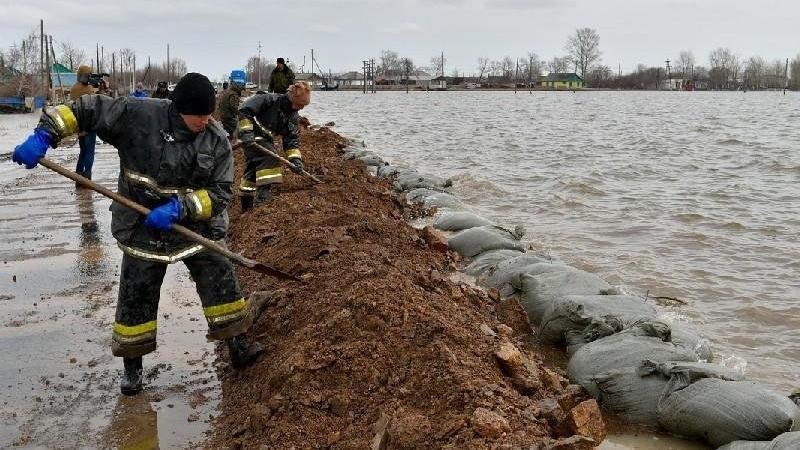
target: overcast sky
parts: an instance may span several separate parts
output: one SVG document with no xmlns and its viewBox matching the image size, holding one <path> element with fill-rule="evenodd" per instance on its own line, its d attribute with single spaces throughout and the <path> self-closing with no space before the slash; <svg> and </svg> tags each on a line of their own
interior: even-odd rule
<svg viewBox="0 0 800 450">
<path fill-rule="evenodd" d="M 761 55 L 770 60 L 792 57 L 800 53 L 800 1 L 792 0 L 372 0 L 234 1 L 174 0 L 98 1 L 76 0 L 0 0 L 0 48 L 6 49 L 25 34 L 38 27 L 39 19 L 44 19 L 46 30 L 57 41 L 67 40 L 82 46 L 92 56 L 97 41 L 109 52 L 129 46 L 137 51 L 137 61 L 164 61 L 167 43 L 171 43 L 171 55 L 185 59 L 190 71 L 197 71 L 217 79 L 234 68 L 243 66 L 248 56 L 256 54 L 259 39 L 264 57 L 284 56 L 301 66 L 304 56 L 310 61 L 310 48 L 314 48 L 318 63 L 327 71 L 360 70 L 362 59 L 379 56 L 381 49 L 391 49 L 414 60 L 417 65 L 429 65 L 430 58 L 444 50 L 448 75 L 455 68 L 468 73 L 475 71 L 477 58 L 523 57 L 532 50 L 543 59 L 564 55 L 565 40 L 578 27 L 591 27 L 599 31 L 603 63 L 616 70 L 620 63 L 623 71 L 633 70 L 638 63 L 663 66 L 665 59 L 676 59 L 681 49 L 693 50 L 699 64 L 706 65 L 709 51 L 724 45 L 742 57 Z"/>
</svg>

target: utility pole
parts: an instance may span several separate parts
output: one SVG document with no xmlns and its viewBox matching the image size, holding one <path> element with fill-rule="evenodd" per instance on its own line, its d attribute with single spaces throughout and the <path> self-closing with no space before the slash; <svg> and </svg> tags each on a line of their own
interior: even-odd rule
<svg viewBox="0 0 800 450">
<path fill-rule="evenodd" d="M 362 93 L 366 95 L 367 77 L 367 67 L 368 61 L 366 60 L 362 60 L 363 81 L 362 89 Z"/>
<path fill-rule="evenodd" d="M 117 87 L 116 76 L 116 63 L 115 52 L 112 52 L 112 83 L 114 91 L 116 91 Z"/>
<path fill-rule="evenodd" d="M 40 19 L 40 65 L 41 87 L 45 89 L 46 83 L 46 77 L 47 73 L 45 69 L 44 48 L 44 38 L 43 25 L 43 21 L 44 20 Z"/>
<path fill-rule="evenodd" d="M 784 87 L 783 91 L 783 95 L 786 95 L 786 92 L 788 88 L 788 80 L 789 82 L 788 76 L 788 72 L 789 60 L 787 57 L 786 61 L 784 77 L 785 79 Z"/>
<path fill-rule="evenodd" d="M 45 50 L 45 57 L 46 67 L 48 68 L 52 67 L 50 60 L 50 53 L 48 50 L 49 46 L 49 39 L 46 35 L 44 38 Z M 45 92 L 46 97 L 50 97 L 50 93 L 51 81 L 48 76 L 45 80 L 44 88 L 45 86 Z"/>
<path fill-rule="evenodd" d="M 517 83 L 519 68 L 519 58 L 517 58 L 516 61 L 515 69 L 515 73 L 513 82 L 514 86 L 514 92 L 516 95 L 517 91 Z"/>
<path fill-rule="evenodd" d="M 167 44 L 167 78 L 168 84 L 171 83 L 171 74 L 170 55 L 170 46 L 168 42 Z"/>
<path fill-rule="evenodd" d="M 261 87 L 261 69 L 262 65 L 261 60 L 262 45 L 260 39 L 258 42 L 258 49 L 257 70 L 258 82 L 259 90 Z"/>
<path fill-rule="evenodd" d="M 98 71 L 98 73 L 102 73 L 103 71 L 102 62 L 103 64 L 104 58 L 104 46 L 101 46 L 100 49 L 100 57 L 99 62 L 100 60 Z"/>
<path fill-rule="evenodd" d="M 668 59 L 665 61 L 666 65 L 667 77 L 667 81 L 669 85 L 669 90 L 672 90 L 671 79 L 671 73 L 670 60 Z"/>
<path fill-rule="evenodd" d="M 100 71 L 100 58 L 99 43 L 96 43 L 96 62 L 95 69 L 96 73 L 99 73 Z"/>
</svg>

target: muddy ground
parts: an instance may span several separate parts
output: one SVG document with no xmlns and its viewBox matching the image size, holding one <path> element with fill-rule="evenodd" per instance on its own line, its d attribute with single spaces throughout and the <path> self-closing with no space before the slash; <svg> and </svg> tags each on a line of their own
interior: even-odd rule
<svg viewBox="0 0 800 450">
<path fill-rule="evenodd" d="M 531 351 L 518 337 L 529 331 L 520 308 L 453 278 L 458 261 L 437 236 L 411 227 L 407 222 L 416 212 L 399 201 L 387 182 L 368 177 L 360 163 L 342 160 L 339 153 L 346 141 L 328 128 L 314 128 L 302 130 L 304 161 L 325 182 L 316 185 L 290 174 L 272 202 L 242 214 L 236 206 L 231 211 L 231 246 L 246 255 L 300 275 L 304 282 L 279 282 L 243 269 L 238 272 L 246 292 L 269 291 L 273 299 L 250 334 L 267 348 L 264 357 L 252 367 L 240 372 L 223 371 L 221 377 L 223 395 L 209 448 L 382 448 L 525 448 L 564 437 L 563 448 L 590 448 L 590 436 L 601 442 L 606 432 L 597 408 L 576 386 L 569 385 L 556 369 L 547 369 L 540 354 Z"/>
</svg>

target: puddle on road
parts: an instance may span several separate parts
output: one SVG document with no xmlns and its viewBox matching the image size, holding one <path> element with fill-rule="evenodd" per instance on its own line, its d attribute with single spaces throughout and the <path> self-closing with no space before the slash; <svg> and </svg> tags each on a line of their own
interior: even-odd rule
<svg viewBox="0 0 800 450">
<path fill-rule="evenodd" d="M 120 359 L 112 357 L 110 347 L 121 255 L 110 233 L 110 201 L 87 190 L 76 190 L 72 182 L 40 167 L 31 171 L 0 171 L 0 344 L 4 351 L 4 364 L 0 365 L 0 386 L 4 393 L 0 410 L 0 448 L 14 445 L 38 448 L 184 448 L 201 441 L 217 408 L 220 392 L 216 374 L 214 345 L 205 340 L 206 325 L 194 286 L 183 264 L 170 266 L 164 282 L 159 310 L 158 350 L 144 358 L 147 387 L 137 398 L 119 395 Z M 99 146 L 94 170 L 96 181 L 115 190 L 118 165 L 116 150 L 107 146 Z M 78 154 L 77 146 L 54 150 L 49 155 L 71 169 Z"/>
</svg>

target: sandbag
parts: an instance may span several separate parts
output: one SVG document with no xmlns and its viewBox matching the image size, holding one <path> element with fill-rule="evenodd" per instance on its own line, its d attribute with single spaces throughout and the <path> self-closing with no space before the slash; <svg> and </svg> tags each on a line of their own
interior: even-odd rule
<svg viewBox="0 0 800 450">
<path fill-rule="evenodd" d="M 674 343 L 684 347 L 693 349 L 701 360 L 708 361 L 713 361 L 713 352 L 708 341 L 699 333 L 689 328 L 689 326 L 681 323 L 671 323 L 661 320 L 654 320 L 641 323 L 638 329 L 651 328 L 648 332 L 651 335 L 660 335 L 665 340 L 669 340 Z"/>
<path fill-rule="evenodd" d="M 637 367 L 631 367 L 606 373 L 592 378 L 598 392 L 598 400 L 605 409 L 618 415 L 629 422 L 657 426 L 658 422 L 658 402 L 672 379 L 677 377 L 682 379 L 719 378 L 729 380 L 740 380 L 744 378 L 742 374 L 718 365 L 700 362 L 682 362 L 670 361 L 661 363 L 645 360 Z"/>
<path fill-rule="evenodd" d="M 398 172 L 394 184 L 395 189 L 402 191 L 407 191 L 419 188 L 426 188 L 430 189 L 437 188 L 444 188 L 452 186 L 451 180 L 433 175 L 420 173 L 415 171 L 405 171 L 401 172 Z"/>
<path fill-rule="evenodd" d="M 525 274 L 530 275 L 537 275 L 545 273 L 561 271 L 568 271 L 575 268 L 557 262 L 553 262 L 540 255 L 530 253 L 526 253 L 515 258 L 499 262 L 478 278 L 478 283 L 484 286 L 498 289 L 501 294 L 505 296 L 510 295 L 523 289 L 521 280 L 521 276 Z"/>
<path fill-rule="evenodd" d="M 555 344 L 564 343 L 568 332 L 584 332 L 592 323 L 596 327 L 601 324 L 606 326 L 610 334 L 619 331 L 645 319 L 654 319 L 658 313 L 654 307 L 644 302 L 642 298 L 624 295 L 581 295 L 579 296 L 567 296 L 553 300 L 543 315 L 538 335 L 543 341 Z"/>
<path fill-rule="evenodd" d="M 377 176 L 383 179 L 387 179 L 395 177 L 402 169 L 402 168 L 395 166 L 388 165 L 378 166 L 377 172 Z"/>
<path fill-rule="evenodd" d="M 718 448 L 717 450 L 795 450 L 800 449 L 800 432 L 788 432 L 780 435 L 771 441 L 735 441 Z"/>
<path fill-rule="evenodd" d="M 378 156 L 375 152 L 365 149 L 361 148 L 354 148 L 352 151 L 348 150 L 344 151 L 343 158 L 346 160 L 351 160 L 359 158 L 364 156 L 373 155 Z"/>
<path fill-rule="evenodd" d="M 367 154 L 357 157 L 358 160 L 362 161 L 365 165 L 370 166 L 381 166 L 385 164 L 382 158 L 376 154 Z"/>
<path fill-rule="evenodd" d="M 531 323 L 538 325 L 547 309 L 551 304 L 553 300 L 565 297 L 569 295 L 597 295 L 603 290 L 611 287 L 608 283 L 596 275 L 568 266 L 565 270 L 559 270 L 541 273 L 533 275 L 525 273 L 521 274 L 519 278 L 520 285 L 518 289 L 524 292 L 520 301 L 528 316 Z"/>
<path fill-rule="evenodd" d="M 482 226 L 468 229 L 460 232 L 449 239 L 448 244 L 449 248 L 455 251 L 465 257 L 471 257 L 490 250 L 503 249 L 511 249 L 524 251 L 524 246 L 520 241 L 522 235 L 497 226 Z"/>
<path fill-rule="evenodd" d="M 567 369 L 570 380 L 582 386 L 595 398 L 600 394 L 595 381 L 601 374 L 639 367 L 643 361 L 648 360 L 658 363 L 669 361 L 680 361 L 697 362 L 699 358 L 695 352 L 691 349 L 676 345 L 660 335 L 651 335 L 648 329 L 641 329 L 637 326 L 588 343 L 579 348 L 571 357 Z"/>
<path fill-rule="evenodd" d="M 771 442 L 769 441 L 735 441 L 720 447 L 716 450 L 765 450 L 769 449 Z"/>
<path fill-rule="evenodd" d="M 660 425 L 671 432 L 693 438 L 703 439 L 714 446 L 721 446 L 737 440 L 756 441 L 772 440 L 782 433 L 793 431 L 795 426 L 800 425 L 800 408 L 784 394 L 761 383 L 749 381 L 731 381 L 707 378 L 698 380 L 683 388 L 679 385 L 672 390 L 668 389 L 659 404 L 658 413 Z"/>
<path fill-rule="evenodd" d="M 473 258 L 468 266 L 464 270 L 465 273 L 469 275 L 478 277 L 488 270 L 496 266 L 497 263 L 523 254 L 523 250 L 509 249 L 500 249 L 498 250 L 491 250 L 481 253 Z"/>
<path fill-rule="evenodd" d="M 783 433 L 773 440 L 767 448 L 767 450 L 795 450 L 800 449 L 800 431 L 792 431 L 794 432 Z"/>
<path fill-rule="evenodd" d="M 464 211 L 457 211 L 453 212 L 449 212 L 439 215 L 433 223 L 433 228 L 445 231 L 459 231 L 476 227 L 493 225 L 490 221 L 473 213 Z"/>
</svg>

